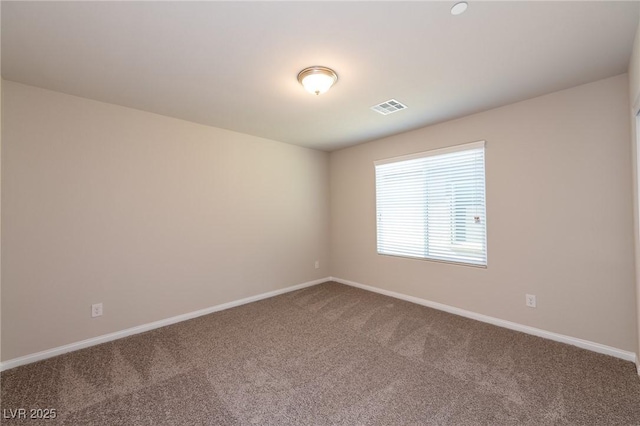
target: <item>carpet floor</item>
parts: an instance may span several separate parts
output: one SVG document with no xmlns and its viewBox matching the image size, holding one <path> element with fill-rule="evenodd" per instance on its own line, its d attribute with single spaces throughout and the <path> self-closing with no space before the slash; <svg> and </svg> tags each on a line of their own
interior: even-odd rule
<svg viewBox="0 0 640 426">
<path fill-rule="evenodd" d="M 129 425 L 432 425 L 615 425 L 640 424 L 640 382 L 633 363 L 472 320 L 340 284 L 330 282 L 56 357 L 1 373 L 2 424 Z M 55 408 L 57 419 L 40 421 L 7 419 L 15 408 Z"/>
</svg>

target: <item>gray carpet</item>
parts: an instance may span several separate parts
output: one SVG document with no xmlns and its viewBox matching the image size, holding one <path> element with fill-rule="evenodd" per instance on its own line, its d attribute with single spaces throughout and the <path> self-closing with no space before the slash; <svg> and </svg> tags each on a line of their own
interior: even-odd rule
<svg viewBox="0 0 640 426">
<path fill-rule="evenodd" d="M 3 420 L 3 424 L 134 425 L 182 425 L 249 424 L 282 425 L 438 424 L 463 425 L 640 424 L 640 381 L 632 363 L 334 283 L 327 283 L 3 372 L 1 390 L 3 414 L 14 408 L 56 408 L 58 419 L 40 422 Z"/>
</svg>

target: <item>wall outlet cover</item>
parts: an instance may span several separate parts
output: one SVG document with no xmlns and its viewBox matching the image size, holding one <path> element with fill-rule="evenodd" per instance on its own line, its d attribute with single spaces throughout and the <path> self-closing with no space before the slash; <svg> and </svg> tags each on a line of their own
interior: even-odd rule
<svg viewBox="0 0 640 426">
<path fill-rule="evenodd" d="M 526 294 L 526 306 L 533 308 L 536 308 L 536 296 L 534 295 Z"/>
<path fill-rule="evenodd" d="M 93 318 L 98 317 L 103 315 L 103 304 L 101 303 L 97 303 L 99 304 L 93 304 L 91 308 L 91 315 Z"/>
</svg>

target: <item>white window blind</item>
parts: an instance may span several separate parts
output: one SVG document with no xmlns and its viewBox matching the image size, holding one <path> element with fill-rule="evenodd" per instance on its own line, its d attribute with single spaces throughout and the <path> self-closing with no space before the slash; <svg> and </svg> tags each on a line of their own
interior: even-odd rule
<svg viewBox="0 0 640 426">
<path fill-rule="evenodd" d="M 487 266 L 484 141 L 375 162 L 377 223 L 377 249 L 380 254 L 430 259 L 483 266 Z"/>
</svg>

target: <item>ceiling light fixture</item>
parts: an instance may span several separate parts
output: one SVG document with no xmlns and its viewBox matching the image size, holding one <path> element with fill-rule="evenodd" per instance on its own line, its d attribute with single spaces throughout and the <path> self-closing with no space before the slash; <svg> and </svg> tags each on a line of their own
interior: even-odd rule
<svg viewBox="0 0 640 426">
<path fill-rule="evenodd" d="M 451 10 L 451 14 L 455 16 L 459 15 L 463 13 L 467 10 L 468 6 L 468 3 L 464 1 L 454 4 Z"/>
<path fill-rule="evenodd" d="M 338 78 L 337 74 L 329 68 L 321 66 L 314 66 L 303 69 L 298 75 L 297 78 L 301 85 L 309 92 L 318 95 L 324 93 L 329 90 Z"/>
</svg>

